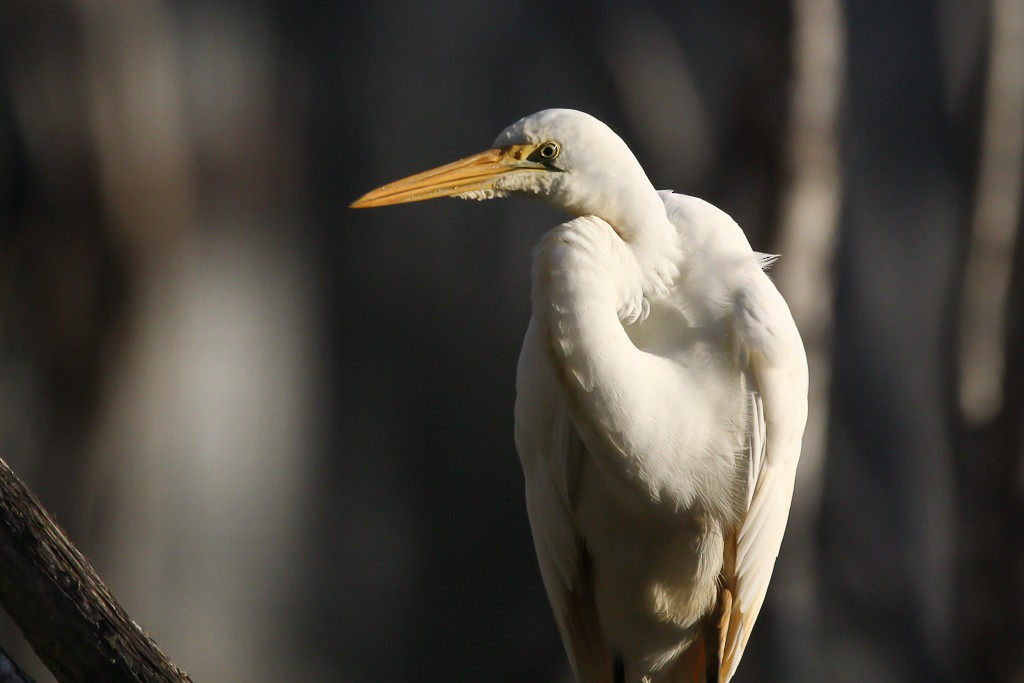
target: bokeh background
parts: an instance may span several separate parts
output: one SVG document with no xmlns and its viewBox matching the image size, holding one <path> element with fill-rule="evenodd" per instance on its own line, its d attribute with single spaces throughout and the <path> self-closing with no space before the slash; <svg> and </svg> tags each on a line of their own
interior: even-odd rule
<svg viewBox="0 0 1024 683">
<path fill-rule="evenodd" d="M 529 313 L 530 248 L 561 216 L 521 199 L 480 204 L 443 201 L 356 213 L 346 204 L 378 184 L 486 148 L 503 126 L 552 105 L 587 110 L 623 134 L 657 186 L 705 197 L 737 217 L 758 250 L 783 253 L 774 275 L 793 307 L 812 356 L 812 414 L 791 523 L 768 601 L 736 681 L 1024 681 L 1024 392 L 1021 219 L 1024 142 L 1024 0 L 796 0 L 412 1 L 408 0 L 4 0 L 0 5 L 0 453 L 58 517 L 130 613 L 195 681 L 568 682 L 570 677 L 535 565 L 512 438 L 515 363 Z M 51 680 L 4 614 L 0 644 L 40 681 Z"/>
</svg>

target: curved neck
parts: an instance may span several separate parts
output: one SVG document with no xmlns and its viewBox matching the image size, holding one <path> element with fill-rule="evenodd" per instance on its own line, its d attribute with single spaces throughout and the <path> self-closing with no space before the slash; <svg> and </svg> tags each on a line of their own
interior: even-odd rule
<svg viewBox="0 0 1024 683">
<path fill-rule="evenodd" d="M 678 265 L 681 259 L 678 232 L 668 217 L 663 199 L 647 178 L 639 164 L 619 166 L 616 173 L 589 177 L 588 192 L 579 197 L 568 197 L 567 207 L 579 216 L 594 215 L 604 220 L 615 232 L 637 261 L 641 275 L 644 294 L 663 294 L 678 274 Z"/>
<path fill-rule="evenodd" d="M 679 273 L 679 264 L 682 257 L 677 230 L 668 217 L 661 197 L 653 189 L 649 196 L 645 194 L 642 201 L 633 201 L 629 210 L 615 222 L 610 222 L 637 260 L 642 279 L 642 287 L 645 295 L 662 295 L 666 292 Z"/>
</svg>

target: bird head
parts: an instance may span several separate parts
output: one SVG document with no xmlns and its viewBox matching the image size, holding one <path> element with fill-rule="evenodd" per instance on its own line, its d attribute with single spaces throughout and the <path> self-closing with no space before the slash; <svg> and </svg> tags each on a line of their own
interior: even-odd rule
<svg viewBox="0 0 1024 683">
<path fill-rule="evenodd" d="M 524 118 L 505 129 L 496 139 L 493 147 L 477 154 L 385 185 L 364 195 L 350 206 L 357 208 L 366 208 L 452 196 L 467 199 L 487 199 L 514 194 L 534 196 L 574 215 L 595 215 L 615 226 L 627 226 L 643 208 L 656 207 L 663 211 L 654 189 L 640 165 L 625 143 L 605 124 L 585 113 L 566 109 L 548 109 Z"/>
</svg>

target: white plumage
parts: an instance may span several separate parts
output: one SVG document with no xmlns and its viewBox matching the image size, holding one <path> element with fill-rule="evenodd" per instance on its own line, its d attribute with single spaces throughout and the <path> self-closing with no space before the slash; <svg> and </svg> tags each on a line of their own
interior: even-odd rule
<svg viewBox="0 0 1024 683">
<path fill-rule="evenodd" d="M 361 208 L 451 195 L 482 199 L 514 193 L 536 196 L 578 217 L 551 230 L 536 248 L 533 267 L 533 312 L 518 366 L 515 436 L 525 475 L 527 506 L 544 585 L 579 683 L 661 683 L 731 679 L 764 599 L 787 522 L 807 410 L 807 366 L 803 346 L 787 305 L 763 270 L 773 259 L 753 251 L 740 228 L 726 214 L 700 199 L 655 190 L 625 143 L 604 124 L 580 111 L 547 110 L 521 120 L 500 134 L 492 150 L 379 188 L 352 204 Z"/>
</svg>

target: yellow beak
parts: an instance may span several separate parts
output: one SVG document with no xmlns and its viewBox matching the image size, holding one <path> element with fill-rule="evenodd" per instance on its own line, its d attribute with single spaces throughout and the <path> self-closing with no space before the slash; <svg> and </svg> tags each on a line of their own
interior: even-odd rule
<svg viewBox="0 0 1024 683">
<path fill-rule="evenodd" d="M 528 160 L 528 156 L 536 145 L 512 145 L 507 147 L 491 149 L 463 159 L 389 183 L 364 195 L 351 204 L 351 208 L 367 208 L 420 201 L 480 190 L 491 189 L 499 178 L 516 171 L 540 171 L 547 170 L 545 166 Z"/>
</svg>

